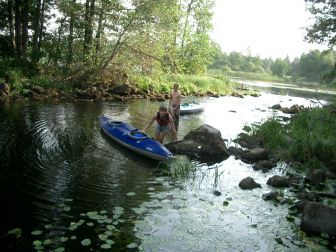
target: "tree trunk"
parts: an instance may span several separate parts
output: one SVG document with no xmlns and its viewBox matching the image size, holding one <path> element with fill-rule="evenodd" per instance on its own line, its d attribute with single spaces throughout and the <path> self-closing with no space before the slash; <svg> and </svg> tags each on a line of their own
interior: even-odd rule
<svg viewBox="0 0 336 252">
<path fill-rule="evenodd" d="M 35 66 L 38 61 L 39 55 L 38 46 L 38 42 L 40 30 L 40 26 L 41 8 L 41 0 L 36 0 L 35 10 L 33 18 L 33 22 L 32 26 L 33 30 L 32 47 L 32 61 Z"/>
<path fill-rule="evenodd" d="M 10 54 L 13 55 L 14 55 L 15 45 L 14 35 L 14 31 L 13 12 L 13 2 L 12 0 L 8 0 L 7 10 L 8 12 L 8 23 L 10 35 L 10 50 L 11 50 Z"/>
<path fill-rule="evenodd" d="M 15 4 L 14 8 L 15 14 L 15 37 L 16 53 L 18 58 L 21 58 L 22 56 L 22 21 L 21 23 L 22 4 L 21 0 L 15 0 Z"/>
<path fill-rule="evenodd" d="M 191 13 L 192 8 L 192 4 L 193 4 L 195 0 L 191 0 L 188 6 L 187 13 L 186 12 L 186 17 L 183 31 L 182 38 L 181 47 L 183 51 L 183 49 L 185 41 L 186 32 L 188 27 L 188 22 L 189 16 Z"/>
<path fill-rule="evenodd" d="M 44 14 L 45 10 L 46 0 L 43 0 L 42 3 L 40 18 L 40 22 L 39 29 L 40 27 L 38 42 L 38 51 L 39 53 L 41 48 L 42 42 L 43 31 L 44 21 Z"/>
<path fill-rule="evenodd" d="M 28 31 L 29 13 L 29 0 L 23 0 L 22 11 L 22 55 L 26 60 L 27 54 L 28 36 Z"/>
<path fill-rule="evenodd" d="M 86 0 L 85 15 L 85 21 L 84 48 L 84 55 L 88 54 L 88 53 L 91 48 L 92 41 L 93 27 L 93 20 L 95 5 L 95 0 Z"/>
<path fill-rule="evenodd" d="M 101 6 L 99 14 L 98 24 L 96 36 L 95 40 L 96 52 L 97 53 L 98 53 L 100 49 L 101 37 L 101 36 L 103 32 L 103 24 L 104 12 L 105 2 L 103 1 L 101 1 Z"/>
<path fill-rule="evenodd" d="M 66 64 L 67 66 L 72 63 L 73 57 L 73 36 L 74 28 L 75 18 L 75 14 L 72 8 L 70 15 L 69 29 L 68 44 L 68 55 Z M 76 4 L 76 0 L 73 0 L 72 3 L 74 5 Z"/>
</svg>

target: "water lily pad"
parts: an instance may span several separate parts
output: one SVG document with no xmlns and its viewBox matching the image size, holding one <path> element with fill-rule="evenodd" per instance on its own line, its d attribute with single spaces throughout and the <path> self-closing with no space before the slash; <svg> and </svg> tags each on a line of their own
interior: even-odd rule
<svg viewBox="0 0 336 252">
<path fill-rule="evenodd" d="M 37 235 L 41 235 L 43 232 L 39 230 L 34 230 L 36 231 L 32 231 L 31 234 L 37 236 Z"/>
<path fill-rule="evenodd" d="M 107 235 L 103 234 L 99 234 L 98 236 L 100 240 L 104 241 L 109 237 Z"/>
<path fill-rule="evenodd" d="M 64 247 L 60 247 L 56 249 L 55 252 L 61 252 L 65 251 L 65 248 Z"/>
<path fill-rule="evenodd" d="M 52 240 L 51 239 L 47 239 L 43 241 L 43 245 L 48 245 L 52 244 Z"/>
<path fill-rule="evenodd" d="M 81 241 L 81 244 L 84 246 L 89 246 L 91 244 L 91 240 L 89 239 L 85 239 Z"/>
<path fill-rule="evenodd" d="M 134 192 L 129 192 L 125 195 L 130 196 L 135 196 L 137 194 Z"/>
<path fill-rule="evenodd" d="M 106 239 L 105 242 L 106 243 L 112 245 L 116 243 L 114 241 L 110 239 Z"/>
<path fill-rule="evenodd" d="M 105 227 L 109 230 L 114 230 L 116 228 L 112 225 L 108 225 Z"/>
<path fill-rule="evenodd" d="M 68 237 L 66 237 L 62 236 L 61 238 L 60 236 L 60 241 L 62 242 L 66 242 L 68 239 Z"/>
<path fill-rule="evenodd" d="M 66 206 L 62 209 L 65 211 L 70 211 L 71 209 L 71 207 L 67 206 Z"/>
<path fill-rule="evenodd" d="M 104 244 L 100 246 L 102 249 L 110 249 L 111 247 L 111 245 L 109 244 Z"/>
<path fill-rule="evenodd" d="M 107 236 L 112 236 L 113 234 L 113 232 L 109 230 L 108 230 L 103 233 Z"/>
<path fill-rule="evenodd" d="M 129 244 L 125 247 L 132 249 L 133 248 L 137 248 L 138 246 L 138 245 L 134 243 L 131 243 Z"/>
<path fill-rule="evenodd" d="M 45 225 L 44 226 L 45 229 L 49 229 L 53 226 L 51 224 L 47 224 Z"/>
<path fill-rule="evenodd" d="M 34 246 L 41 246 L 42 244 L 43 243 L 39 240 L 35 240 L 33 243 Z"/>
<path fill-rule="evenodd" d="M 16 238 L 19 238 L 20 237 L 22 233 L 22 229 L 20 228 L 17 228 L 13 229 L 7 232 L 8 235 L 12 234 L 16 236 Z"/>
<path fill-rule="evenodd" d="M 76 240 L 77 238 L 77 237 L 73 235 L 73 236 L 70 237 L 71 240 Z"/>
</svg>

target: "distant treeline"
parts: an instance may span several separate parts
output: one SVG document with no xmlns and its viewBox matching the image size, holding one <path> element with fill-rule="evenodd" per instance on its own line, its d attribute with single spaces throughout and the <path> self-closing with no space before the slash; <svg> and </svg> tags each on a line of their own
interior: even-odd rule
<svg viewBox="0 0 336 252">
<path fill-rule="evenodd" d="M 318 50 L 313 50 L 307 53 L 303 53 L 299 58 L 295 58 L 292 62 L 288 57 L 284 59 L 278 58 L 274 60 L 270 58 L 262 59 L 258 56 L 246 56 L 238 52 L 224 53 L 217 49 L 217 54 L 212 65 L 208 68 L 219 70 L 225 73 L 236 72 L 243 72 L 250 73 L 274 75 L 278 77 L 288 79 L 294 82 L 301 81 L 327 83 L 329 84 L 333 82 L 333 77 L 332 72 L 336 62 L 336 51 L 332 50 L 328 50 L 321 52 Z"/>
</svg>

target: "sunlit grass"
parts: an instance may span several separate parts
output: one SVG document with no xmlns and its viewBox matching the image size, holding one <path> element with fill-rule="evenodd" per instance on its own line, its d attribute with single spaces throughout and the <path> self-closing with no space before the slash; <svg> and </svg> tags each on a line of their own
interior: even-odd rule
<svg viewBox="0 0 336 252">
<path fill-rule="evenodd" d="M 228 94 L 232 92 L 234 88 L 234 83 L 223 77 L 219 78 L 208 76 L 187 75 L 177 74 L 169 74 L 167 75 L 152 76 L 138 75 L 134 75 L 130 77 L 132 82 L 136 84 L 138 88 L 145 91 L 150 90 L 148 91 L 163 93 L 167 93 L 172 90 L 174 83 L 178 83 L 180 91 L 186 95 L 199 94 L 204 94 L 208 92 L 212 92 L 216 94 L 223 95 Z"/>
</svg>

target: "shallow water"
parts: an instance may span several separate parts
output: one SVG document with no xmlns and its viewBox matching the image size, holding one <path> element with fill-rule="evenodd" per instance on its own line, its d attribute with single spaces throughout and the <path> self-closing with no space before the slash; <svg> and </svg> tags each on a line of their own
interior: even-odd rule
<svg viewBox="0 0 336 252">
<path fill-rule="evenodd" d="M 14 104 L 0 107 L 0 193 L 2 202 L 0 227 L 1 235 L 0 251 L 15 250 L 53 250 L 62 251 L 103 250 L 110 248 L 114 251 L 268 251 L 299 250 L 291 223 L 286 220 L 287 206 L 263 201 L 260 195 L 271 190 L 266 184 L 268 177 L 285 172 L 285 166 L 279 163 L 277 168 L 266 174 L 253 170 L 251 166 L 231 157 L 221 163 L 210 167 L 196 163 L 197 171 L 182 179 L 174 179 L 165 172 L 175 165 L 185 162 L 183 157 L 177 157 L 176 161 L 166 167 L 159 163 L 137 155 L 111 141 L 99 130 L 98 115 L 105 114 L 142 129 L 157 110 L 159 103 L 145 100 L 136 100 L 129 103 L 81 102 L 41 103 Z M 261 121 L 272 115 L 288 116 L 268 108 L 277 103 L 287 107 L 296 104 L 308 106 L 316 106 L 312 99 L 263 93 L 261 97 L 246 97 L 242 99 L 234 97 L 208 98 L 185 98 L 184 101 L 196 100 L 205 104 L 205 112 L 180 117 L 178 138 L 182 139 L 187 133 L 205 123 L 218 128 L 229 146 L 245 125 Z M 263 188 L 244 192 L 238 188 L 239 181 L 247 176 L 253 177 Z M 23 232 L 17 237 L 6 233 L 16 228 Z M 221 197 L 213 194 L 215 189 L 221 192 Z M 277 243 L 275 238 L 280 238 L 285 245 Z M 148 132 L 153 135 L 153 126 Z M 172 140 L 167 136 L 167 142 Z M 228 202 L 227 207 L 222 204 Z"/>
</svg>

